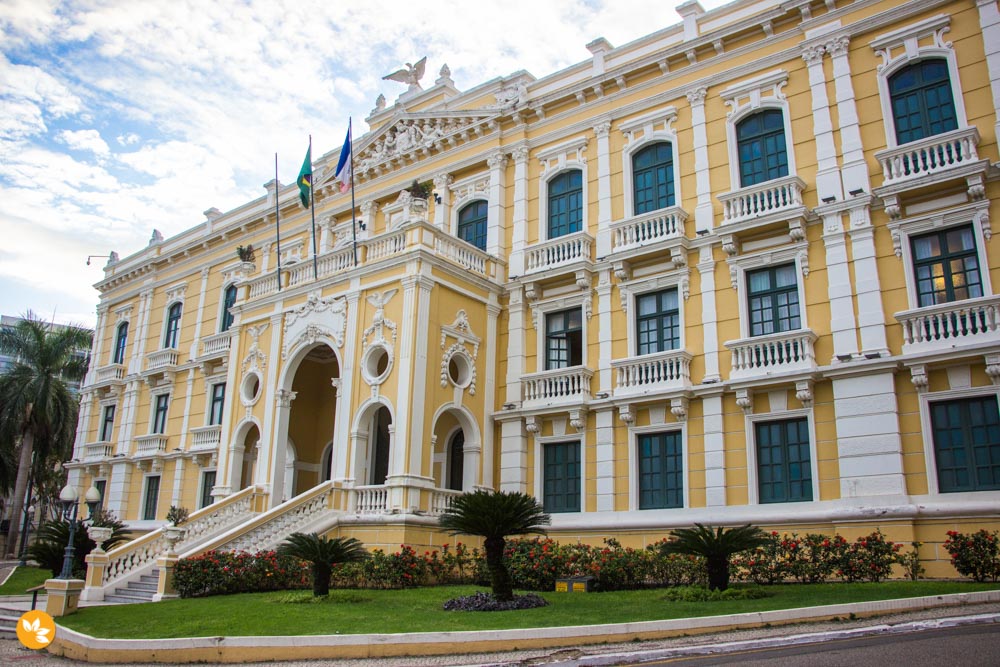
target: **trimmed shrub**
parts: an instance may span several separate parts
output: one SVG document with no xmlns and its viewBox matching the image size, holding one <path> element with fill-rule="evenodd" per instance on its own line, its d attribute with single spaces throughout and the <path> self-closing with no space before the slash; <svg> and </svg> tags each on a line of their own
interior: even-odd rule
<svg viewBox="0 0 1000 667">
<path fill-rule="evenodd" d="M 844 580 L 849 582 L 868 581 L 877 583 L 891 576 L 893 565 L 899 562 L 898 554 L 903 545 L 886 540 L 880 531 L 876 531 L 867 536 L 860 537 L 845 550 L 840 560 L 838 573 Z"/>
<path fill-rule="evenodd" d="M 997 581 L 1000 576 L 1000 550 L 998 546 L 997 531 L 989 532 L 983 528 L 976 532 L 968 535 L 954 531 L 948 531 L 946 540 L 943 545 L 950 555 L 952 564 L 960 575 L 973 578 L 975 582 Z"/>
<path fill-rule="evenodd" d="M 174 585 L 181 597 L 201 597 L 214 595 L 310 588 L 311 584 L 310 567 L 308 563 L 289 556 L 279 556 L 273 551 L 262 551 L 254 553 L 209 551 L 197 556 L 179 560 L 174 571 Z"/>
</svg>

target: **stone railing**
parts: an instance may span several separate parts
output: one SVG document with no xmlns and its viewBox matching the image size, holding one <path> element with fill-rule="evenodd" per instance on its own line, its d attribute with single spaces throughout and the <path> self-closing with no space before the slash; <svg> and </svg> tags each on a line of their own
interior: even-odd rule
<svg viewBox="0 0 1000 667">
<path fill-rule="evenodd" d="M 979 344 L 1000 342 L 1000 295 L 953 302 L 896 313 L 895 317 L 903 329 L 903 353 L 922 352 L 949 349 L 958 344 Z"/>
<path fill-rule="evenodd" d="M 178 358 L 179 354 L 177 349 L 171 348 L 165 348 L 148 354 L 146 357 L 146 367 L 149 371 L 176 366 L 178 362 Z"/>
<path fill-rule="evenodd" d="M 792 213 L 804 207 L 802 196 L 805 184 L 799 177 L 788 176 L 718 195 L 719 201 L 723 204 L 724 210 L 722 225 L 727 225 L 750 221 L 768 214 Z"/>
<path fill-rule="evenodd" d="M 466 269 L 481 276 L 487 276 L 487 254 L 463 241 L 443 235 L 436 235 L 435 240 L 435 252 L 440 256 L 444 257 Z"/>
<path fill-rule="evenodd" d="M 430 514 L 434 516 L 440 516 L 451 504 L 454 499 L 461 494 L 461 492 L 447 489 L 434 489 L 430 495 Z"/>
<path fill-rule="evenodd" d="M 684 236 L 684 223 L 688 216 L 684 210 L 678 207 L 669 208 L 643 214 L 615 223 L 611 225 L 614 252 L 631 249 Z"/>
<path fill-rule="evenodd" d="M 252 280 L 248 284 L 248 299 L 254 299 L 269 294 L 274 293 L 278 287 L 278 279 L 277 274 L 273 271 L 269 271 L 266 274 Z"/>
<path fill-rule="evenodd" d="M 727 342 L 724 346 L 732 352 L 732 367 L 730 379 L 735 380 L 765 376 L 769 374 L 812 370 L 816 368 L 813 344 L 817 337 L 811 330 L 801 329 L 794 331 L 772 334 Z"/>
<path fill-rule="evenodd" d="M 577 232 L 568 235 L 545 241 L 529 247 L 526 252 L 526 273 L 536 273 L 580 262 L 589 262 L 591 258 L 591 249 L 594 242 L 593 237 L 584 232 Z"/>
<path fill-rule="evenodd" d="M 125 366 L 122 364 L 111 364 L 106 366 L 100 367 L 95 370 L 94 379 L 95 383 L 122 381 L 125 374 Z"/>
<path fill-rule="evenodd" d="M 380 235 L 374 238 L 366 240 L 364 246 L 364 262 L 377 261 L 402 252 L 406 249 L 407 241 L 407 236 L 405 231 L 395 231 L 390 233 Z"/>
<path fill-rule="evenodd" d="M 222 332 L 201 338 L 201 353 L 202 357 L 227 355 L 230 349 L 233 333 L 229 331 Z"/>
<path fill-rule="evenodd" d="M 179 552 L 187 546 L 191 546 L 211 534 L 226 530 L 246 521 L 254 512 L 255 498 L 261 491 L 255 487 L 250 487 L 193 513 L 183 525 L 185 532 L 184 538 L 177 546 Z M 154 565 L 157 558 L 166 553 L 168 544 L 160 528 L 108 552 L 108 562 L 101 579 L 103 587 L 112 586 L 139 574 L 143 570 Z"/>
<path fill-rule="evenodd" d="M 213 450 L 217 448 L 220 441 L 221 431 L 221 425 L 211 425 L 207 426 L 199 427 L 189 429 L 192 437 L 190 450 Z"/>
<path fill-rule="evenodd" d="M 98 460 L 111 457 L 112 455 L 113 445 L 109 442 L 97 442 L 85 444 L 84 453 L 85 460 Z"/>
<path fill-rule="evenodd" d="M 135 442 L 136 446 L 135 453 L 136 457 L 149 456 L 166 451 L 167 440 L 167 436 L 162 434 L 149 434 L 135 437 Z"/>
<path fill-rule="evenodd" d="M 611 365 L 615 372 L 616 378 L 615 395 L 632 395 L 652 392 L 684 389 L 690 386 L 690 370 L 691 354 L 682 350 L 674 350 L 666 352 L 653 354 L 612 361 Z"/>
<path fill-rule="evenodd" d="M 591 369 L 580 366 L 563 369 L 550 370 L 524 376 L 522 380 L 524 389 L 524 407 L 546 404 L 554 402 L 577 402 L 590 399 L 591 381 L 594 373 Z"/>
<path fill-rule="evenodd" d="M 878 152 L 875 156 L 883 170 L 883 186 L 894 184 L 926 175 L 942 172 L 964 163 L 974 162 L 979 159 L 977 149 L 980 138 L 978 129 L 974 126 L 929 137 Z"/>
<path fill-rule="evenodd" d="M 384 514 L 388 512 L 389 508 L 389 488 L 383 485 L 375 486 L 360 486 L 354 487 L 351 491 L 351 501 L 349 505 L 356 514 Z"/>
</svg>

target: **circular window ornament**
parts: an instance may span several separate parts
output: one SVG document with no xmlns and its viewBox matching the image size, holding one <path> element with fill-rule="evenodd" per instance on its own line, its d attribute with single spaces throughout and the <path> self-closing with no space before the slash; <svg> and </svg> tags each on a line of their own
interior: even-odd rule
<svg viewBox="0 0 1000 667">
<path fill-rule="evenodd" d="M 261 379 L 257 372 L 252 371 L 244 376 L 240 389 L 241 400 L 246 407 L 254 404 L 259 400 L 261 393 Z"/>
<path fill-rule="evenodd" d="M 447 379 L 455 386 L 463 389 L 469 386 L 472 381 L 473 375 L 473 368 L 470 360 L 465 354 L 453 354 L 448 361 L 447 368 Z"/>
<path fill-rule="evenodd" d="M 391 371 L 393 364 L 393 360 L 391 351 L 387 346 L 382 343 L 376 343 L 367 350 L 362 361 L 362 373 L 366 382 L 371 385 L 377 385 L 383 383 Z"/>
</svg>

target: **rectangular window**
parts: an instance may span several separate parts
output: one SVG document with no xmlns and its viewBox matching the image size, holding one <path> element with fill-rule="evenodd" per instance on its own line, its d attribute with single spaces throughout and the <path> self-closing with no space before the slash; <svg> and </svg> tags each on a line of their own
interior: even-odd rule
<svg viewBox="0 0 1000 667">
<path fill-rule="evenodd" d="M 143 503 L 143 509 L 142 520 L 155 520 L 157 513 L 157 506 L 160 483 L 160 476 L 150 476 L 146 478 L 146 486 Z"/>
<path fill-rule="evenodd" d="M 929 306 L 983 296 L 983 291 L 973 226 L 967 225 L 913 237 L 911 241 L 918 302 L 919 307 Z"/>
<path fill-rule="evenodd" d="M 203 508 L 211 505 L 214 501 L 212 494 L 212 490 L 215 485 L 217 472 L 213 470 L 203 472 L 199 508 Z"/>
<path fill-rule="evenodd" d="M 545 346 L 546 350 L 545 365 L 546 370 L 558 369 L 582 365 L 583 336 L 582 323 L 582 310 L 578 308 L 568 310 L 546 315 L 546 337 Z"/>
<path fill-rule="evenodd" d="M 110 442 L 112 437 L 115 413 L 115 405 L 109 405 L 104 408 L 101 430 L 100 439 L 101 442 Z"/>
<path fill-rule="evenodd" d="M 746 277 L 750 325 L 749 330 L 751 337 L 796 330 L 801 328 L 796 269 L 794 263 L 788 265 L 747 272 Z"/>
<path fill-rule="evenodd" d="M 580 442 L 569 442 L 543 445 L 544 466 L 543 475 L 543 507 L 547 513 L 580 512 L 581 469 L 580 464 Z"/>
<path fill-rule="evenodd" d="M 930 403 L 930 408 L 935 458 L 937 470 L 939 491 L 943 493 L 969 491 L 1000 490 L 1000 414 L 996 396 L 989 396 Z"/>
<path fill-rule="evenodd" d="M 755 425 L 759 495 L 760 503 L 766 503 L 809 501 L 813 499 L 811 470 L 810 447 L 807 418 L 758 423 Z"/>
<path fill-rule="evenodd" d="M 677 288 L 672 288 L 664 291 L 637 296 L 636 301 L 636 320 L 637 354 L 644 355 L 673 350 L 679 348 L 680 326 L 679 307 Z"/>
<path fill-rule="evenodd" d="M 223 383 L 212 385 L 209 420 L 209 425 L 218 425 L 222 423 L 226 385 Z"/>
<path fill-rule="evenodd" d="M 106 503 L 106 494 L 107 480 L 95 480 L 94 485 L 95 489 L 99 492 L 100 496 L 100 500 L 99 507 L 103 508 L 107 506 Z"/>
<path fill-rule="evenodd" d="M 165 433 L 166 429 L 167 412 L 169 401 L 169 394 L 160 394 L 155 397 L 155 404 L 154 415 L 151 433 L 157 434 L 161 434 Z"/>
<path fill-rule="evenodd" d="M 683 508 L 683 476 L 681 434 L 678 430 L 670 432 L 640 435 L 637 442 L 638 450 L 639 509 Z"/>
</svg>

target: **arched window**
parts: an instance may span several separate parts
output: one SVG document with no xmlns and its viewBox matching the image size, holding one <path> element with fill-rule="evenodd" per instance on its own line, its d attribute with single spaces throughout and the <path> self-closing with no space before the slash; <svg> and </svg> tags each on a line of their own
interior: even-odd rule
<svg viewBox="0 0 1000 667">
<path fill-rule="evenodd" d="M 120 323 L 117 328 L 113 358 L 113 364 L 123 364 L 125 359 L 129 325 L 127 321 Z"/>
<path fill-rule="evenodd" d="M 226 332 L 231 326 L 234 319 L 231 309 L 235 303 L 237 294 L 237 289 L 235 285 L 230 285 L 225 289 L 223 303 L 223 310 L 220 329 L 220 332 Z"/>
<path fill-rule="evenodd" d="M 888 82 L 897 144 L 903 144 L 957 129 L 957 119 L 947 61 L 943 59 L 927 59 L 905 67 L 888 78 Z"/>
<path fill-rule="evenodd" d="M 373 416 L 371 440 L 371 462 L 369 476 L 369 485 L 384 485 L 388 475 L 389 461 L 391 414 L 387 407 L 381 406 Z"/>
<path fill-rule="evenodd" d="M 736 127 L 741 187 L 746 187 L 788 175 L 788 164 L 783 114 L 781 110 L 765 110 L 743 119 Z"/>
<path fill-rule="evenodd" d="M 457 235 L 463 240 L 482 250 L 486 251 L 487 233 L 487 202 L 483 200 L 477 200 L 466 205 L 459 211 Z"/>
<path fill-rule="evenodd" d="M 634 202 L 634 211 L 635 215 L 673 206 L 675 202 L 675 192 L 673 168 L 673 153 L 671 144 L 667 142 L 657 142 L 636 152 L 632 157 Z"/>
<path fill-rule="evenodd" d="M 554 238 L 580 231 L 582 227 L 583 200 L 582 191 L 582 170 L 575 169 L 561 173 L 548 182 L 548 238 Z"/>
<path fill-rule="evenodd" d="M 182 304 L 178 302 L 170 306 L 168 313 L 164 338 L 164 348 L 177 348 L 179 340 L 179 333 L 182 310 Z"/>
<path fill-rule="evenodd" d="M 459 491 L 463 491 L 464 461 L 464 456 L 463 452 L 464 444 L 464 432 L 460 430 L 452 437 L 449 445 L 448 456 L 448 489 Z"/>
</svg>

